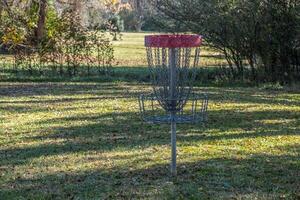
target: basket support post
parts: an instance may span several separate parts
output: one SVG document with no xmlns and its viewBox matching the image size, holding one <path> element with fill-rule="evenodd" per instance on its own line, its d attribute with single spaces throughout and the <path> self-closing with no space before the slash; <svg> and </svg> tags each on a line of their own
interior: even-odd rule
<svg viewBox="0 0 300 200">
<path fill-rule="evenodd" d="M 170 94 L 170 102 L 172 106 L 171 115 L 171 150 L 171 172 L 172 176 L 176 176 L 177 175 L 176 164 L 176 158 L 177 154 L 176 149 L 176 123 L 175 119 L 176 115 L 176 90 L 176 85 L 177 79 L 176 81 L 177 74 L 176 76 L 177 71 L 176 66 L 176 49 L 171 47 L 170 52 L 170 85 L 169 90 Z"/>
<path fill-rule="evenodd" d="M 177 154 L 176 149 L 176 123 L 174 119 L 175 116 L 172 112 L 171 116 L 172 120 L 171 125 L 171 144 L 172 148 L 171 153 L 172 160 L 171 165 L 171 172 L 172 176 L 176 176 L 177 175 L 176 162 L 176 158 Z"/>
</svg>

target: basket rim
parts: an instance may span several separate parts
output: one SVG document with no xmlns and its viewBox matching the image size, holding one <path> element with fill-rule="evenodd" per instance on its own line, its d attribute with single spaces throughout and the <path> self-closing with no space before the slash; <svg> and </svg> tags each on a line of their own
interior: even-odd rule
<svg viewBox="0 0 300 200">
<path fill-rule="evenodd" d="M 203 37 L 201 35 L 193 34 L 163 34 L 159 35 L 146 35 L 145 38 L 145 46 L 148 47 L 167 48 L 185 48 L 200 47 L 202 44 Z"/>
</svg>

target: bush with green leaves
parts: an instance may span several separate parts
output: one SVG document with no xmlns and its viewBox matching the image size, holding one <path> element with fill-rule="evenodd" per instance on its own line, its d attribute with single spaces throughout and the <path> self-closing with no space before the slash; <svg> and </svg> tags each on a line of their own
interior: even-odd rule
<svg viewBox="0 0 300 200">
<path fill-rule="evenodd" d="M 245 0 L 227 0 L 223 1 L 211 0 L 204 1 L 200 0 L 156 0 L 156 9 L 161 13 L 160 17 L 166 19 L 170 22 L 164 25 L 167 29 L 177 33 L 180 30 L 190 31 L 204 35 L 205 40 L 210 47 L 224 54 L 229 66 L 228 70 L 232 79 L 243 79 L 248 78 L 253 81 L 274 82 L 289 83 L 300 78 L 299 70 L 300 66 L 293 64 L 293 51 L 299 47 L 300 29 L 300 2 L 297 0 L 255 0 L 251 1 Z M 180 26 L 168 26 L 168 24 L 172 25 L 176 24 Z M 245 73 L 246 71 L 250 71 L 251 73 Z M 251 74 L 247 78 L 246 74 Z"/>
<path fill-rule="evenodd" d="M 80 13 L 74 11 L 73 7 L 66 9 L 59 15 L 54 7 L 49 4 L 46 10 L 44 31 L 43 37 L 37 39 L 36 30 L 38 20 L 39 4 L 35 2 L 30 8 L 23 11 L 12 5 L 6 5 L 6 7 L 0 14 L 3 23 L 0 24 L 0 37 L 1 46 L 7 47 L 14 56 L 14 68 L 16 72 L 28 72 L 31 76 L 35 73 L 46 75 L 49 71 L 55 74 L 72 76 L 85 75 L 91 75 L 95 73 L 107 74 L 111 73 L 112 67 L 114 60 L 114 53 L 112 45 L 105 32 L 94 30 L 90 30 L 80 23 Z"/>
</svg>

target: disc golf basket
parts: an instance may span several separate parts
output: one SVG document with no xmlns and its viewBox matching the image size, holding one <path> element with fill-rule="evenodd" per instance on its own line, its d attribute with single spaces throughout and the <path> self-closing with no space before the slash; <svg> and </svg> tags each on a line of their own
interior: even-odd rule
<svg viewBox="0 0 300 200">
<path fill-rule="evenodd" d="M 208 99 L 206 94 L 197 94 L 193 92 L 193 84 L 196 74 L 196 68 L 198 65 L 200 57 L 200 47 L 202 43 L 202 37 L 198 35 L 154 35 L 145 37 L 145 43 L 147 54 L 147 59 L 150 71 L 153 89 L 153 94 L 143 95 L 139 96 L 139 105 L 141 114 L 144 121 L 155 124 L 166 123 L 171 124 L 171 134 L 172 154 L 171 171 L 172 175 L 176 175 L 176 123 L 204 123 L 207 119 L 207 115 Z"/>
</svg>

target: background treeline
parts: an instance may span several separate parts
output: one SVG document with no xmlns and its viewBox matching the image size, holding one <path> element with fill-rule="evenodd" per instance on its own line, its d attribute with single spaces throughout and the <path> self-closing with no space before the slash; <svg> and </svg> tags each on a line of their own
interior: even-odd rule
<svg viewBox="0 0 300 200">
<path fill-rule="evenodd" d="M 58 74 L 62 76 L 67 76 L 88 75 L 97 73 L 106 74 L 110 73 L 114 58 L 114 52 L 107 33 L 117 34 L 116 29 L 109 21 L 105 15 L 110 15 L 111 12 L 100 11 L 109 7 L 110 2 L 93 7 L 91 11 L 102 14 L 87 19 L 83 14 L 84 7 L 86 6 L 83 1 L 75 0 L 59 0 L 55 1 L 43 0 L 26 0 L 22 1 L 14 0 L 2 0 L 0 3 L 0 50 L 2 54 L 9 54 L 1 57 L 1 65 L 10 69 L 17 74 L 23 73 L 31 75 L 38 74 L 43 75 Z M 88 19 L 89 24 L 85 23 Z M 88 5 L 93 6 L 93 4 Z"/>
<path fill-rule="evenodd" d="M 258 82 L 271 82 L 290 83 L 294 81 L 300 80 L 300 0 L 294 0 L 233 0 L 220 1 L 212 0 L 159 0 L 154 2 L 161 19 L 162 18 L 172 21 L 171 26 L 166 26 L 166 23 L 161 23 L 160 25 L 170 31 L 177 32 L 177 30 L 182 30 L 195 32 L 203 35 L 208 46 L 218 51 L 222 52 L 228 62 L 228 67 L 222 67 L 224 78 L 235 79 L 246 79 Z"/>
<path fill-rule="evenodd" d="M 107 19 L 113 24 L 117 31 L 153 31 L 172 32 L 176 33 L 181 32 L 191 32 L 198 33 L 204 36 L 206 44 L 212 49 L 222 54 L 228 63 L 226 66 L 220 66 L 217 75 L 220 78 L 227 80 L 234 80 L 256 82 L 278 82 L 282 84 L 290 83 L 300 80 L 300 0 L 255 0 L 251 1 L 245 0 L 228 0 L 224 1 L 208 0 L 153 0 L 149 1 L 141 0 L 124 0 L 122 1 L 115 1 L 110 4 L 112 13 Z"/>
<path fill-rule="evenodd" d="M 205 45 L 226 60 L 227 64 L 222 63 L 214 73 L 210 75 L 226 81 L 245 81 L 254 83 L 267 82 L 277 82 L 283 84 L 295 82 L 300 80 L 300 0 L 227 0 L 223 1 L 211 0 L 107 0 L 0 0 L 0 52 L 13 55 L 12 59 L 3 61 L 1 65 L 7 65 L 17 73 L 21 71 L 31 74 L 37 73 L 42 74 L 51 73 L 72 76 L 100 73 L 107 74 L 111 72 L 111 67 L 114 63 L 114 52 L 107 33 L 111 34 L 113 40 L 118 40 L 121 31 L 131 31 L 182 32 L 191 32 L 203 35 L 205 39 Z"/>
</svg>

